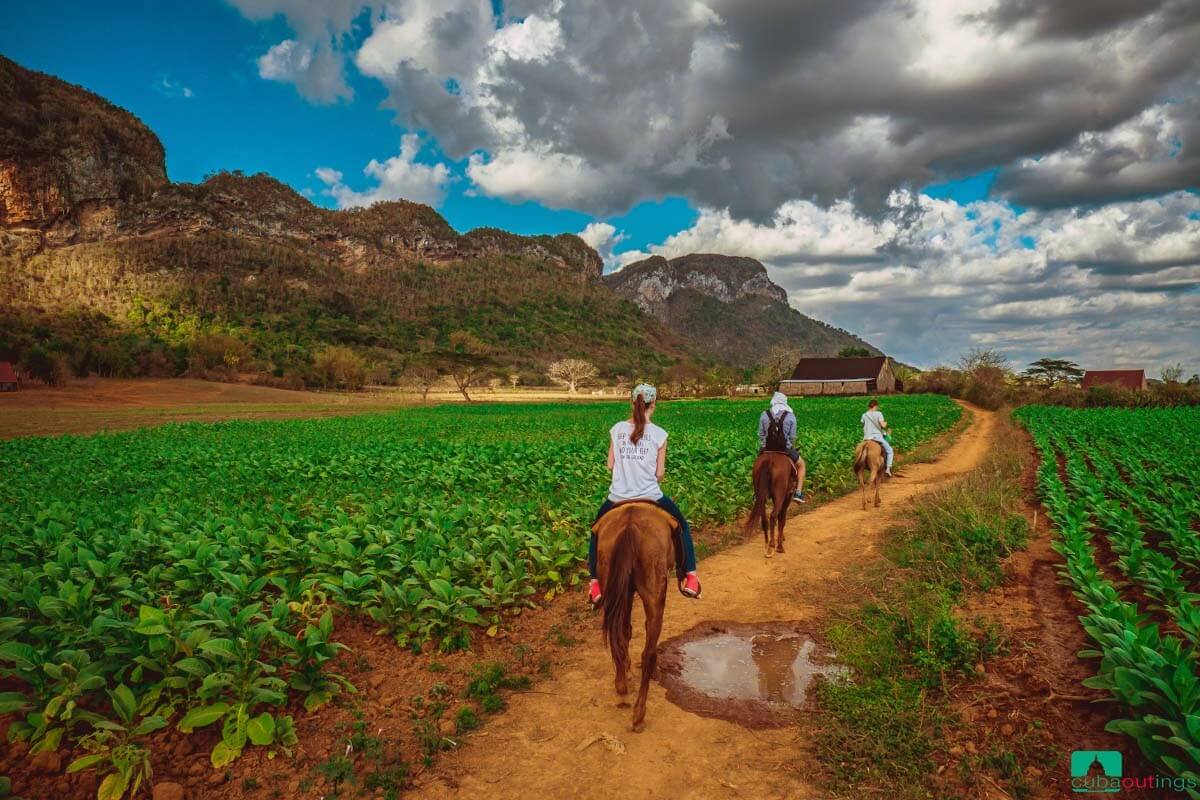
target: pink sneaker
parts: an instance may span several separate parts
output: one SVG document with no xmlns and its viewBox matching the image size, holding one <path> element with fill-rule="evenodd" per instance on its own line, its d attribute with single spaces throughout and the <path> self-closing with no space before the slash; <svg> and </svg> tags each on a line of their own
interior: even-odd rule
<svg viewBox="0 0 1200 800">
<path fill-rule="evenodd" d="M 681 591 L 684 595 L 690 598 L 697 599 L 701 596 L 701 585 L 695 572 L 691 572 L 686 575 Z"/>
<path fill-rule="evenodd" d="M 598 605 L 601 602 L 602 598 L 601 588 L 598 579 L 593 578 L 590 582 L 589 591 L 589 602 L 594 606 Z"/>
</svg>

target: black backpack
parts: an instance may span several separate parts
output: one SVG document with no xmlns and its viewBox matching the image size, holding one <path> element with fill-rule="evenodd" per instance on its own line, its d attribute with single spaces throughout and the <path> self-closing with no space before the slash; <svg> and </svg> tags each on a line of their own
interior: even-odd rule
<svg viewBox="0 0 1200 800">
<path fill-rule="evenodd" d="M 776 418 L 767 410 L 768 424 L 764 449 L 768 451 L 777 452 L 788 452 L 788 443 L 783 428 L 783 422 L 791 412 L 785 411 Z"/>
</svg>

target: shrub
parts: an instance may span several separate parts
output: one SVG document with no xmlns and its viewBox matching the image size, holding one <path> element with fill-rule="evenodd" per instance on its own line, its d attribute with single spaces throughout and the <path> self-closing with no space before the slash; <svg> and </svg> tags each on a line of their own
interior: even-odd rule
<svg viewBox="0 0 1200 800">
<path fill-rule="evenodd" d="M 249 348 L 243 341 L 231 335 L 216 333 L 199 334 L 192 340 L 190 351 L 190 365 L 193 370 L 200 371 L 224 367 L 235 370 L 246 360 L 249 354 Z"/>
<path fill-rule="evenodd" d="M 1005 371 L 997 366 L 977 366 L 968 376 L 965 389 L 962 394 L 963 398 L 976 405 L 989 410 L 995 410 L 1001 407 L 1008 401 L 1008 389 Z"/>
<path fill-rule="evenodd" d="M 69 374 L 69 369 L 63 354 L 49 349 L 42 345 L 36 344 L 26 350 L 20 362 L 20 366 L 27 375 L 50 386 L 58 386 L 65 382 Z"/>
<path fill-rule="evenodd" d="M 315 376 L 323 387 L 356 390 L 363 386 L 367 378 L 367 369 L 364 360 L 350 348 L 338 345 L 331 345 L 318 352 L 314 360 L 313 368 Z"/>
</svg>

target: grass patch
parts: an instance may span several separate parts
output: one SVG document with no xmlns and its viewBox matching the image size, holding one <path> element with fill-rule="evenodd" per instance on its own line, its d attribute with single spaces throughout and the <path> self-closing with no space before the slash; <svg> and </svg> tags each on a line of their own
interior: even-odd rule
<svg viewBox="0 0 1200 800">
<path fill-rule="evenodd" d="M 1020 479 L 1030 456 L 1007 416 L 1000 420 L 993 451 L 982 465 L 958 481 L 920 498 L 906 523 L 889 534 L 883 550 L 885 561 L 866 572 L 863 589 L 870 599 L 843 610 L 825 632 L 828 642 L 851 671 L 851 680 L 825 683 L 817 691 L 822 714 L 816 741 L 827 787 L 838 796 L 912 798 L 934 796 L 937 776 L 929 757 L 943 747 L 947 730 L 956 718 L 950 711 L 947 692 L 955 680 L 971 674 L 1004 646 L 998 629 L 979 620 L 965 620 L 958 609 L 969 594 L 993 588 L 1003 578 L 1002 559 L 1026 545 L 1028 537 Z M 1003 781 L 1020 775 L 1005 755 L 978 764 Z"/>
</svg>

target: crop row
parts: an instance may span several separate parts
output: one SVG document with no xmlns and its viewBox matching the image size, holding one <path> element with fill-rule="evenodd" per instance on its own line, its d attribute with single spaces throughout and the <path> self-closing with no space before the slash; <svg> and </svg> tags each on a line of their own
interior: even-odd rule
<svg viewBox="0 0 1200 800">
<path fill-rule="evenodd" d="M 1062 572 L 1087 612 L 1080 620 L 1096 648 L 1080 655 L 1099 659 L 1097 674 L 1084 684 L 1106 691 L 1127 710 L 1125 717 L 1111 721 L 1107 729 L 1129 735 L 1154 766 L 1191 783 L 1190 796 L 1200 798 L 1200 733 L 1200 681 L 1197 677 L 1197 644 L 1200 640 L 1200 595 L 1190 589 L 1195 566 L 1194 527 L 1200 520 L 1185 465 L 1194 459 L 1200 415 L 1189 409 L 1151 410 L 1072 410 L 1034 407 L 1017 412 L 1030 431 L 1041 458 L 1038 474 L 1039 494 L 1060 535 L 1053 545 L 1066 559 Z M 1115 586 L 1098 561 L 1098 536 L 1114 554 L 1124 581 Z M 1147 597 L 1147 610 L 1127 597 Z"/>
</svg>

